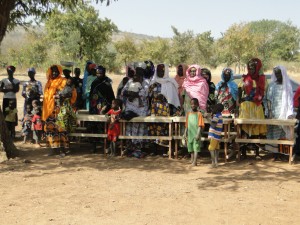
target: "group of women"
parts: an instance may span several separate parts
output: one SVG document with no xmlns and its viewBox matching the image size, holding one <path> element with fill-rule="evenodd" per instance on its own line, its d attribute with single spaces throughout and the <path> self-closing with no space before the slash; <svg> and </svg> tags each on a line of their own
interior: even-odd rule
<svg viewBox="0 0 300 225">
<path fill-rule="evenodd" d="M 199 109 L 202 113 L 209 112 L 214 104 L 221 103 L 224 107 L 223 115 L 230 115 L 234 114 L 240 118 L 260 119 L 264 118 L 287 119 L 293 117 L 293 97 L 295 98 L 286 70 L 282 65 L 274 68 L 271 78 L 270 85 L 262 71 L 263 64 L 259 58 L 252 58 L 247 64 L 247 74 L 243 75 L 239 83 L 234 82 L 234 71 L 230 68 L 223 68 L 220 80 L 215 86 L 211 79 L 210 69 L 202 68 L 198 64 L 187 65 L 183 63 L 177 66 L 175 78 L 170 77 L 168 64 L 159 64 L 155 65 L 150 61 L 145 61 L 128 64 L 126 71 L 126 75 L 118 87 L 117 97 L 123 101 L 123 110 L 122 117 L 127 120 L 137 116 L 168 116 L 172 115 L 182 116 L 191 111 L 190 99 L 197 98 L 199 103 Z M 71 107 L 77 102 L 85 102 L 85 107 L 92 114 L 104 114 L 110 110 L 112 101 L 115 97 L 112 87 L 112 80 L 107 76 L 105 67 L 97 65 L 88 60 L 85 68 L 83 80 L 79 78 L 80 69 L 76 68 L 76 78 L 62 77 L 62 66 L 53 64 L 47 71 L 47 81 L 44 91 L 43 101 L 42 120 L 46 122 L 45 129 L 49 144 L 54 148 L 68 146 L 68 132 L 71 132 L 75 121 L 74 111 Z M 249 138 L 266 135 L 270 138 L 277 139 L 289 138 L 289 131 L 283 126 L 278 127 L 261 125 L 244 125 L 243 130 L 243 138 Z M 154 123 L 146 128 L 145 124 L 131 123 L 126 129 L 126 135 L 139 136 L 149 135 L 160 136 L 169 131 L 162 124 Z M 131 140 L 131 148 L 141 148 L 146 142 L 142 140 Z M 278 152 L 278 146 L 265 146 L 269 151 Z M 244 155 L 249 146 L 241 146 Z M 163 144 L 158 139 L 157 144 Z M 298 98 L 294 102 L 299 103 Z"/>
</svg>

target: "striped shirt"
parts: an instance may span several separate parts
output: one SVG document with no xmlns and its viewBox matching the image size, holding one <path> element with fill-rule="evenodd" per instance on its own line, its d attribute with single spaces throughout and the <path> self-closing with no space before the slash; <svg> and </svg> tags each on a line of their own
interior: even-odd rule
<svg viewBox="0 0 300 225">
<path fill-rule="evenodd" d="M 213 128 L 214 127 L 210 126 L 209 131 L 208 138 L 215 139 L 219 141 L 221 140 L 221 134 L 223 127 L 223 123 L 222 114 L 220 113 L 218 113 L 213 115 L 212 122 L 215 122 L 216 124 L 217 125 Z"/>
</svg>

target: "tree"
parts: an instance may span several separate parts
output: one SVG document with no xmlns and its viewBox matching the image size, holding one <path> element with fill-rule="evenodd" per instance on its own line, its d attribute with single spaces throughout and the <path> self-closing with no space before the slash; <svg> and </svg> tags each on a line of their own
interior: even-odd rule
<svg viewBox="0 0 300 225">
<path fill-rule="evenodd" d="M 91 1 L 83 0 L 41 0 L 37 1 L 27 0 L 0 0 L 0 43 L 1 43 L 7 31 L 13 30 L 17 25 L 27 27 L 32 21 L 27 20 L 30 16 L 37 24 L 43 19 L 47 18 L 52 12 L 55 7 L 59 7 L 63 9 L 75 7 L 79 2 L 85 3 Z M 96 3 L 101 2 L 106 2 L 108 6 L 112 0 L 95 0 Z"/>
<path fill-rule="evenodd" d="M 71 8 L 77 5 L 80 0 L 41 0 L 37 1 L 27 0 L 0 0 L 0 45 L 5 35 L 8 30 L 12 30 L 18 25 L 24 26 L 28 26 L 31 22 L 26 19 L 31 16 L 38 24 L 41 19 L 47 18 L 55 7 L 61 7 L 62 9 Z M 0 139 L 3 143 L 6 152 L 8 153 L 16 150 L 16 149 L 12 141 L 7 135 L 5 127 L 4 119 L 2 111 L 0 109 L 0 124 L 1 126 Z M 94 0 L 97 2 L 106 2 L 108 6 L 112 0 Z M 83 2 L 87 1 L 81 0 Z"/>
<path fill-rule="evenodd" d="M 120 54 L 120 58 L 121 60 L 124 64 L 126 66 L 128 62 L 130 62 L 136 60 L 137 54 L 137 45 L 134 41 L 133 38 L 127 35 L 121 40 L 117 41 L 114 45 L 116 49 L 116 51 Z"/>
<path fill-rule="evenodd" d="M 172 26 L 171 28 L 172 28 L 174 35 L 172 39 L 172 48 L 171 53 L 172 57 L 171 59 L 173 64 L 177 65 L 181 63 L 192 63 L 191 58 L 193 56 L 194 42 L 194 36 L 193 32 L 188 30 L 188 31 L 181 33 L 176 28 Z"/>
<path fill-rule="evenodd" d="M 78 5 L 63 12 L 56 10 L 54 14 L 51 15 L 46 23 L 47 36 L 52 43 L 57 43 L 60 47 L 61 55 L 69 58 L 61 58 L 61 60 L 68 60 L 73 61 L 85 59 L 94 60 L 107 51 L 106 47 L 111 40 L 112 33 L 118 29 L 109 19 L 100 20 L 98 11 L 94 9 L 94 7 L 84 4 L 78 2 Z"/>
<path fill-rule="evenodd" d="M 211 31 L 207 31 L 197 35 L 195 39 L 195 43 L 196 49 L 195 47 L 196 52 L 195 52 L 196 60 L 201 62 L 201 64 L 208 65 L 214 67 L 218 66 L 217 65 L 217 60 L 216 56 L 215 43 L 214 39 L 211 35 Z"/>
<path fill-rule="evenodd" d="M 300 35 L 300 31 L 297 27 L 292 25 L 291 22 L 284 22 L 273 20 L 261 20 L 259 21 L 249 22 L 250 30 L 254 35 L 259 37 L 258 45 L 258 49 L 264 60 L 267 60 L 271 58 L 275 58 L 280 60 L 289 61 L 295 61 L 297 58 L 299 50 Z"/>
<path fill-rule="evenodd" d="M 159 38 L 157 38 L 157 39 L 149 41 L 150 40 L 145 40 L 139 47 L 139 58 L 142 59 L 150 59 L 155 63 L 162 63 L 162 62 L 166 63 L 170 63 L 170 59 L 171 55 L 170 50 L 171 47 L 169 39 Z"/>
<path fill-rule="evenodd" d="M 229 66 L 235 63 L 238 67 L 238 73 L 240 73 L 240 69 L 241 65 L 246 63 L 249 59 L 255 56 L 258 56 L 258 53 L 256 45 L 256 39 L 253 33 L 250 32 L 250 27 L 242 23 L 239 24 L 235 24 L 230 27 L 225 33 L 222 38 L 218 42 L 218 50 L 219 58 L 220 62 L 226 63 L 228 67 Z"/>
</svg>

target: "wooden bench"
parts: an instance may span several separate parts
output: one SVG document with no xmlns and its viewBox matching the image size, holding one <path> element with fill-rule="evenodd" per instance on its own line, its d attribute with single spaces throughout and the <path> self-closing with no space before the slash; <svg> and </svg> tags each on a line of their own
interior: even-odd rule
<svg viewBox="0 0 300 225">
<path fill-rule="evenodd" d="M 105 115 L 93 115 L 87 114 L 88 112 L 88 110 L 78 110 L 83 112 L 79 113 L 76 113 L 76 118 L 80 127 L 76 127 L 75 132 L 70 133 L 69 136 L 72 137 L 79 137 L 79 141 L 80 143 L 80 138 L 84 137 L 89 138 L 103 138 L 104 140 L 104 153 L 107 146 L 107 117 L 106 119 Z M 86 133 L 87 129 L 85 126 L 85 122 L 88 122 L 86 121 L 93 122 L 98 122 L 103 123 L 104 129 L 103 133 L 95 133 L 98 131 L 93 131 L 93 133 Z"/>
<path fill-rule="evenodd" d="M 168 147 L 169 151 L 169 158 L 172 158 L 172 117 L 154 116 L 148 116 L 146 117 L 136 117 L 128 121 L 124 120 L 120 120 L 121 126 L 121 136 L 120 134 L 119 138 L 121 141 L 121 152 L 123 152 L 123 140 L 131 140 L 135 139 L 144 140 L 156 140 L 156 139 L 168 141 L 168 145 L 164 147 Z M 126 125 L 129 123 L 148 123 L 146 124 L 153 123 L 164 123 L 168 124 L 168 136 L 148 136 L 150 135 L 144 136 L 126 136 Z"/>
<path fill-rule="evenodd" d="M 235 138 L 236 133 L 230 131 L 230 126 L 234 119 L 230 118 L 223 118 L 223 127 L 222 138 L 221 142 L 224 142 L 224 146 L 225 162 L 227 162 L 228 156 L 227 151 L 228 153 L 228 143 L 231 143 Z M 185 127 L 186 117 L 174 117 L 172 118 L 174 125 L 174 134 L 172 137 L 175 141 L 175 157 L 177 160 L 178 156 L 178 142 L 183 139 L 183 134 L 180 133 L 180 128 L 181 126 Z M 201 136 L 201 141 L 208 141 L 210 140 L 206 137 Z M 206 124 L 210 124 L 210 121 L 205 118 L 204 119 L 204 123 Z M 203 134 L 208 135 L 208 131 L 204 131 Z"/>
<path fill-rule="evenodd" d="M 236 125 L 237 131 L 237 136 L 235 140 L 235 141 L 238 145 L 238 153 L 237 157 L 239 161 L 241 152 L 240 150 L 239 143 L 246 143 L 267 144 L 276 144 L 289 145 L 289 162 L 291 165 L 292 159 L 293 146 L 295 142 L 294 131 L 294 127 L 296 123 L 297 119 L 240 119 L 238 118 L 234 120 L 234 124 Z M 243 124 L 252 125 L 275 125 L 288 126 L 290 129 L 291 139 L 289 140 L 285 140 L 263 139 L 246 139 L 242 138 L 242 125 L 245 125 Z"/>
</svg>

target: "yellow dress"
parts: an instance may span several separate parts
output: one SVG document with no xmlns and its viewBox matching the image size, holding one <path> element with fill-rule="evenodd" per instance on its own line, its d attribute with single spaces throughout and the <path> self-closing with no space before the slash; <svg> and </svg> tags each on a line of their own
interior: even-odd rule
<svg viewBox="0 0 300 225">
<path fill-rule="evenodd" d="M 243 101 L 240 105 L 239 112 L 239 118 L 244 119 L 265 119 L 263 108 L 262 104 L 258 105 L 250 100 L 250 101 L 245 100 L 247 101 Z M 265 135 L 267 131 L 267 129 L 266 125 L 251 125 L 245 124 L 243 125 L 242 126 L 242 130 L 248 134 L 249 136 L 256 135 Z M 247 97 L 244 88 L 244 84 L 243 80 L 241 80 L 238 86 L 238 87 L 242 89 L 242 99 L 246 97 Z M 254 83 L 253 81 L 253 91 L 255 94 L 256 85 L 255 81 Z M 265 85 L 265 89 L 266 91 L 268 85 L 266 80 Z"/>
</svg>

